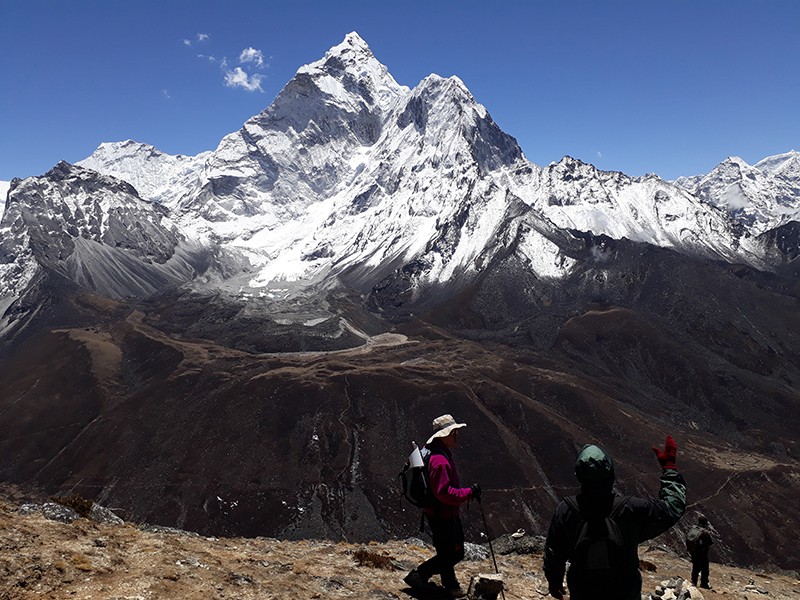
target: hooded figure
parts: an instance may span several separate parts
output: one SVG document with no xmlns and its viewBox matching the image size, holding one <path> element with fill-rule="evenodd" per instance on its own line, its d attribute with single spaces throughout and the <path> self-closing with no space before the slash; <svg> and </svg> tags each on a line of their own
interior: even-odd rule
<svg viewBox="0 0 800 600">
<path fill-rule="evenodd" d="M 676 466 L 677 445 L 669 435 L 663 450 L 654 448 L 662 470 L 660 491 L 657 499 L 619 496 L 613 492 L 615 475 L 612 458 L 596 445 L 587 445 L 579 452 L 575 465 L 575 475 L 581 487 L 580 494 L 565 499 L 559 503 L 552 518 L 545 546 L 544 567 L 551 597 L 564 598 L 563 585 L 566 563 L 571 562 L 566 581 L 573 600 L 614 598 L 640 600 L 642 582 L 639 570 L 638 544 L 664 532 L 679 520 L 685 509 L 685 483 Z"/>
<path fill-rule="evenodd" d="M 575 475 L 581 485 L 582 492 L 593 494 L 606 494 L 611 493 L 615 479 L 613 460 L 600 447 L 593 445 L 586 445 L 577 456 L 575 467 Z"/>
</svg>

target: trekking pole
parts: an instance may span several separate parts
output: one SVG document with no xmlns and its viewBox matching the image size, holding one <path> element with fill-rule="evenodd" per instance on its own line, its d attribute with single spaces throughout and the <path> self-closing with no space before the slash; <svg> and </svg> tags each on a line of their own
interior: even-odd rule
<svg viewBox="0 0 800 600">
<path fill-rule="evenodd" d="M 477 498 L 477 500 L 480 510 L 489 546 L 490 552 L 493 562 L 496 574 L 500 574 L 498 567 L 489 532 L 484 510 L 482 506 L 481 498 Z M 501 589 L 501 593 L 503 600 L 507 600 L 505 598 L 504 589 Z"/>
</svg>

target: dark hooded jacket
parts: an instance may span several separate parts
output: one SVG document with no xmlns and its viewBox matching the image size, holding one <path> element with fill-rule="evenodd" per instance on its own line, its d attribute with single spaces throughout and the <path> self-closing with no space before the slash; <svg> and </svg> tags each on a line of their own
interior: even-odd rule
<svg viewBox="0 0 800 600">
<path fill-rule="evenodd" d="M 590 580 L 589 575 L 573 565 L 567 574 L 567 582 L 571 599 L 578 600 L 585 598 L 599 599 L 609 597 L 640 600 L 642 582 L 639 570 L 638 544 L 661 534 L 677 522 L 685 510 L 686 490 L 683 478 L 675 469 L 664 469 L 660 478 L 661 486 L 657 499 L 632 497 L 625 498 L 614 519 L 624 540 L 622 563 L 618 573 L 613 573 L 614 589 L 597 589 L 597 583 Z M 597 518 L 603 519 L 611 512 L 616 494 L 612 491 L 614 480 L 613 462 L 598 446 L 587 446 L 581 451 L 576 462 L 575 473 L 581 484 L 581 493 L 576 497 L 580 514 L 563 501 L 559 503 L 551 521 L 544 554 L 544 571 L 551 589 L 558 589 L 562 585 L 567 561 L 571 559 L 585 517 L 587 521 Z"/>
</svg>

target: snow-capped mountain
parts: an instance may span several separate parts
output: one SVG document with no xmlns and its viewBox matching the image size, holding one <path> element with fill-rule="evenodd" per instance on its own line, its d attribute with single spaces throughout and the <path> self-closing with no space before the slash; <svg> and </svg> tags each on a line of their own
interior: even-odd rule
<svg viewBox="0 0 800 600">
<path fill-rule="evenodd" d="M 3 310 L 22 297 L 35 277 L 45 269 L 63 276 L 79 285 L 112 298 L 147 295 L 171 285 L 190 280 L 207 268 L 208 252 L 201 246 L 183 236 L 158 205 L 141 200 L 130 184 L 63 162 L 43 176 L 21 181 L 10 191 L 0 226 L 0 284 L 3 290 Z M 4 328 L 10 324 L 6 321 L 0 324 Z"/>
<path fill-rule="evenodd" d="M 744 262 L 757 263 L 759 259 L 747 245 L 742 246 L 734 226 L 724 213 L 711 207 L 692 195 L 652 175 L 636 178 L 617 172 L 601 172 L 591 165 L 568 157 L 543 169 L 540 183 L 533 191 L 533 203 L 559 227 L 603 234 L 618 240 L 624 238 L 697 255 L 723 259 L 730 262 Z"/>
<path fill-rule="evenodd" d="M 133 186 L 140 197 L 170 207 L 177 203 L 182 195 L 190 193 L 200 187 L 200 180 L 203 174 L 205 160 L 210 153 L 205 152 L 193 157 L 166 154 L 149 145 L 136 142 L 131 139 L 122 142 L 102 143 L 91 156 L 77 163 L 78 166 L 85 167 L 128 182 Z"/>
<path fill-rule="evenodd" d="M 750 233 L 758 235 L 791 221 L 800 219 L 800 178 L 796 177 L 800 160 L 795 152 L 764 159 L 754 167 L 737 157 L 729 157 L 707 175 L 677 180 L 676 184 L 685 189 L 707 204 L 727 213 Z"/>
<path fill-rule="evenodd" d="M 750 561 L 752 532 L 768 537 L 778 524 L 799 524 L 796 475 L 800 324 L 796 317 L 800 224 L 794 220 L 763 232 L 778 204 L 757 194 L 793 186 L 794 154 L 764 160 L 757 170 L 731 164 L 708 179 L 705 197 L 654 176 L 636 178 L 602 170 L 568 157 L 543 169 L 531 163 L 457 77 L 428 76 L 411 89 L 398 84 L 354 33 L 319 60 L 300 69 L 269 107 L 222 140 L 217 148 L 194 157 L 172 156 L 135 141 L 105 144 L 78 166 L 61 163 L 43 176 L 13 181 L 0 225 L 0 343 L 5 361 L 0 373 L 0 428 L 17 433 L 0 440 L 4 477 L 60 492 L 91 494 L 161 523 L 216 534 L 368 539 L 407 531 L 407 520 L 371 447 L 399 457 L 436 407 L 456 406 L 468 422 L 482 422 L 476 444 L 501 442 L 514 460 L 499 470 L 487 454 L 476 468 L 487 474 L 505 530 L 546 528 L 539 510 L 564 489 L 563 466 L 587 437 L 613 442 L 625 474 L 643 473 L 653 455 L 630 451 L 633 438 L 645 449 L 666 430 L 682 431 L 701 497 L 729 528 L 722 535 Z M 740 217 L 716 195 L 733 184 L 752 193 Z M 735 471 L 746 494 L 733 500 L 719 495 Z M 776 500 L 782 511 L 763 514 L 763 529 L 752 529 L 752 506 L 770 507 Z M 706 461 L 709 451 L 724 457 L 735 447 L 744 461 Z M 788 535 L 769 547 L 794 548 Z M 780 207 L 796 206 L 797 194 Z"/>
<path fill-rule="evenodd" d="M 365 291 L 404 267 L 412 276 L 409 284 L 417 297 L 429 286 L 466 285 L 489 267 L 495 258 L 514 253 L 536 278 L 555 279 L 567 276 L 575 264 L 572 230 L 657 245 L 690 255 L 769 268 L 769 251 L 754 237 L 796 217 L 798 191 L 790 181 L 796 170 L 797 152 L 766 159 L 758 170 L 731 159 L 704 178 L 681 180 L 681 188 L 653 176 L 637 178 L 602 170 L 568 157 L 543 169 L 526 160 L 515 140 L 500 129 L 457 77 L 428 76 L 413 89 L 398 84 L 355 32 L 317 61 L 298 70 L 269 107 L 246 122 L 242 129 L 225 137 L 216 149 L 193 157 L 168 155 L 138 142 L 104 143 L 76 169 L 61 164 L 50 174 L 22 182 L 11 196 L 30 199 L 32 189 L 40 189 L 52 213 L 64 215 L 63 220 L 37 220 L 39 238 L 45 239 L 44 222 L 54 238 L 62 239 L 62 230 L 76 230 L 69 240 L 94 240 L 99 246 L 80 241 L 64 244 L 54 268 L 82 285 L 114 295 L 144 295 L 168 281 L 186 281 L 194 271 L 185 264 L 155 285 L 112 283 L 110 276 L 92 276 L 79 256 L 109 245 L 97 230 L 77 228 L 71 221 L 85 219 L 84 202 L 93 203 L 97 224 L 115 211 L 113 198 L 120 198 L 131 227 L 149 231 L 127 249 L 148 256 L 146 237 L 152 234 L 164 261 L 188 238 L 242 262 L 234 287 L 272 296 L 320 283 L 343 282 Z M 19 235 L 32 235 L 34 223 L 22 222 L 17 208 L 2 223 L 8 229 L 21 222 Z M 101 273 L 115 262 L 94 252 L 93 259 Z"/>
<path fill-rule="evenodd" d="M 327 275 L 354 269 L 370 273 L 369 282 L 412 260 L 425 257 L 427 281 L 447 280 L 460 272 L 474 270 L 475 260 L 500 233 L 501 226 L 522 208 L 513 191 L 525 188 L 524 178 L 538 168 L 528 163 L 514 140 L 499 129 L 458 78 L 427 77 L 414 90 L 398 85 L 357 34 L 352 33 L 321 60 L 301 68 L 268 109 L 247 122 L 241 130 L 225 137 L 215 151 L 196 157 L 204 165 L 198 181 L 175 186 L 176 159 L 135 144 L 105 145 L 81 164 L 130 181 L 147 198 L 164 203 L 174 210 L 176 220 L 188 230 L 211 237 L 247 255 L 257 270 L 250 283 L 253 287 L 282 286 L 288 281 L 314 282 Z M 554 246 L 536 254 L 553 255 L 556 264 L 566 264 Z M 171 196 L 152 191 L 165 189 L 164 181 L 170 181 Z M 149 173 L 159 173 L 160 183 L 148 183 Z M 552 275 L 550 261 L 540 269 Z"/>
<path fill-rule="evenodd" d="M 794 151 L 790 152 L 768 157 L 756 163 L 755 167 L 766 173 L 783 177 L 796 185 L 800 185 L 800 152 Z"/>
</svg>

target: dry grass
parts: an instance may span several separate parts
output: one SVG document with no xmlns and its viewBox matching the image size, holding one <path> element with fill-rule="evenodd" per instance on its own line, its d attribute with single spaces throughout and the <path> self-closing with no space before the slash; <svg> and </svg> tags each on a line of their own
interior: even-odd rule
<svg viewBox="0 0 800 600">
<path fill-rule="evenodd" d="M 0 498 L 0 600 L 139 597 L 147 599 L 258 600 L 314 599 L 411 600 L 402 581 L 404 573 L 432 555 L 431 548 L 409 540 L 363 545 L 325 541 L 282 541 L 273 539 L 207 538 L 177 534 L 146 533 L 128 525 L 116 526 L 80 519 L 70 524 L 49 521 L 40 514 L 21 515 L 14 504 Z M 774 600 L 797 599 L 800 583 L 785 575 L 767 574 L 712 564 L 712 583 L 717 590 L 704 593 L 706 600 L 746 597 L 746 586 L 754 582 Z M 542 600 L 548 593 L 541 569 L 541 555 L 510 556 L 496 557 L 505 581 L 507 600 Z M 649 592 L 665 578 L 690 575 L 689 561 L 656 548 L 641 548 L 641 554 L 649 569 L 643 572 L 644 590 Z M 495 571 L 490 560 L 460 563 L 456 570 L 465 588 L 473 575 Z"/>
<path fill-rule="evenodd" d="M 392 556 L 371 551 L 365 548 L 361 548 L 356 550 L 353 557 L 358 566 L 362 566 L 388 570 L 396 570 L 397 568 L 395 560 Z"/>
<path fill-rule="evenodd" d="M 82 517 L 87 517 L 91 512 L 93 505 L 93 501 L 76 494 L 64 497 L 55 496 L 51 498 L 53 502 L 72 509 Z"/>
</svg>

